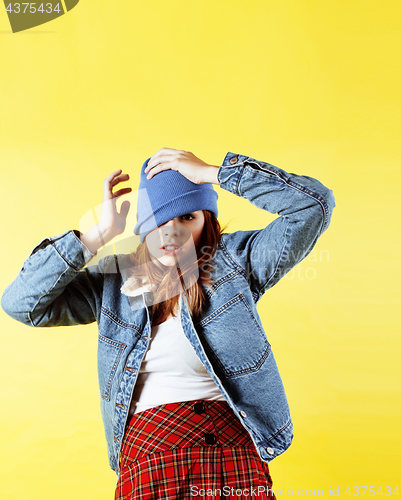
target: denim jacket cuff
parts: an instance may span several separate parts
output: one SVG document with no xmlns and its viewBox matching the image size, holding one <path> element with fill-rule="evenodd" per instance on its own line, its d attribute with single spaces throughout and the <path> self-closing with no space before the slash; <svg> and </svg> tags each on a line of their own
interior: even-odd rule
<svg viewBox="0 0 401 500">
<path fill-rule="evenodd" d="M 248 157 L 244 155 L 236 154 L 228 151 L 218 171 L 217 176 L 220 186 L 220 187 L 237 195 L 239 194 L 238 190 L 238 186 L 241 175 L 241 171 L 237 169 L 243 161 Z M 232 167 L 230 168 L 221 168 L 223 167 Z"/>
<path fill-rule="evenodd" d="M 77 230 L 70 230 L 58 236 L 44 239 L 32 252 L 31 255 L 51 244 L 68 265 L 78 271 L 86 265 L 96 254 L 92 254 L 79 238 L 83 234 Z"/>
</svg>

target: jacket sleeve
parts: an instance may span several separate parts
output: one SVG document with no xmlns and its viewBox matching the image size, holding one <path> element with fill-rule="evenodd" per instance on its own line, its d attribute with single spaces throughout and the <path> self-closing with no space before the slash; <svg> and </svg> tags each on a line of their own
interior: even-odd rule
<svg viewBox="0 0 401 500">
<path fill-rule="evenodd" d="M 79 239 L 80 231 L 72 230 L 54 238 L 46 238 L 31 252 L 15 280 L 6 288 L 1 299 L 1 306 L 6 313 L 13 318 L 27 325 L 44 327 L 73 325 L 90 323 L 96 321 L 96 315 L 101 299 L 103 283 L 102 259 L 97 266 L 92 266 L 82 269 L 85 265 L 94 256 Z"/>
<path fill-rule="evenodd" d="M 250 157 L 228 152 L 218 172 L 220 187 L 246 199 L 257 207 L 280 216 L 262 230 L 240 231 L 223 235 L 220 244 L 233 263 L 245 272 L 252 292 L 259 298 L 264 292 L 275 284 L 310 253 L 318 239 L 329 226 L 335 204 L 334 193 L 315 178 L 289 173 L 270 164 Z"/>
</svg>

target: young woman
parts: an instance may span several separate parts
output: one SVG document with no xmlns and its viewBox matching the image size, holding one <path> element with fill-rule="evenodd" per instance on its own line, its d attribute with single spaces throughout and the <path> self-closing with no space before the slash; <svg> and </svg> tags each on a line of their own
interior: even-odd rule
<svg viewBox="0 0 401 500">
<path fill-rule="evenodd" d="M 287 449 L 292 441 L 292 422 L 282 382 L 256 307 L 260 297 L 311 252 L 319 236 L 328 228 L 335 203 L 332 191 L 314 178 L 289 173 L 265 162 L 243 155 L 227 153 L 221 166 L 208 165 L 189 152 L 163 148 L 143 164 L 138 194 L 137 223 L 133 231 L 140 236 L 140 246 L 129 255 L 110 255 L 100 260 L 99 264 L 84 267 L 102 246 L 124 231 L 129 204 L 126 200 L 118 213 L 115 200 L 130 192 L 130 188 L 114 189 L 129 176 L 118 170 L 105 179 L 102 213 L 99 223 L 84 234 L 74 230 L 43 240 L 32 252 L 15 280 L 3 293 L 2 307 L 10 316 L 30 326 L 51 326 L 84 324 L 97 321 L 99 326 L 98 366 L 102 416 L 105 428 L 110 466 L 119 475 L 114 499 L 186 499 L 198 496 L 233 498 L 274 498 L 268 463 Z M 262 229 L 224 233 L 218 224 L 217 195 L 212 184 L 244 198 L 259 208 L 281 216 Z"/>
</svg>

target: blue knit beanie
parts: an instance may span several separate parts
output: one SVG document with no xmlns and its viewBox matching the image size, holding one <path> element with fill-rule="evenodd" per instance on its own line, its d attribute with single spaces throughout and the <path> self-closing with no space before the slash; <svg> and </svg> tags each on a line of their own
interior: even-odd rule
<svg viewBox="0 0 401 500">
<path fill-rule="evenodd" d="M 148 158 L 142 166 L 140 180 L 138 195 L 137 216 L 137 223 L 134 229 L 135 234 L 139 235 L 142 244 L 147 234 L 154 229 L 175 218 L 194 211 L 203 210 L 211 210 L 218 218 L 218 212 L 217 203 L 218 195 L 211 183 L 200 184 L 196 184 L 190 181 L 180 173 L 174 170 L 170 169 L 162 171 L 154 175 L 151 179 L 147 179 L 144 171 L 150 158 Z"/>
</svg>

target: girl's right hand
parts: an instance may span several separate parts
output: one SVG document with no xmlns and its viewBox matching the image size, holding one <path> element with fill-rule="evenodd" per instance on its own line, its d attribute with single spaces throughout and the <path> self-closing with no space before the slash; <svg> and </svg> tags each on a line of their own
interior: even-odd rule
<svg viewBox="0 0 401 500">
<path fill-rule="evenodd" d="M 122 188 L 115 192 L 112 191 L 119 183 L 129 180 L 129 174 L 122 174 L 122 170 L 120 169 L 113 172 L 104 180 L 103 187 L 102 213 L 98 225 L 99 228 L 104 235 L 109 237 L 109 241 L 116 236 L 124 232 L 126 224 L 126 220 L 130 207 L 130 201 L 124 201 L 121 206 L 119 213 L 116 207 L 116 200 L 121 196 L 129 193 L 133 190 L 130 188 Z"/>
<path fill-rule="evenodd" d="M 122 174 L 122 169 L 113 172 L 104 180 L 103 187 L 103 195 L 101 216 L 99 222 L 79 238 L 92 253 L 96 254 L 99 249 L 110 241 L 116 236 L 124 232 L 126 224 L 126 220 L 130 207 L 130 202 L 126 200 L 122 204 L 119 213 L 116 207 L 116 201 L 119 197 L 132 191 L 132 188 L 122 188 L 115 192 L 112 191 L 119 183 L 129 180 L 129 174 Z"/>
</svg>

